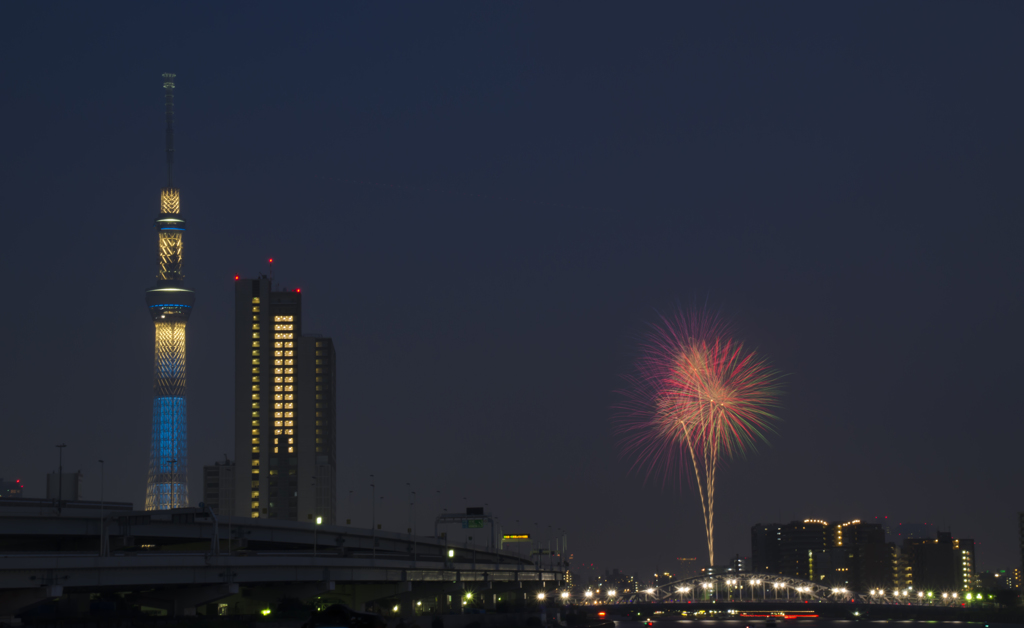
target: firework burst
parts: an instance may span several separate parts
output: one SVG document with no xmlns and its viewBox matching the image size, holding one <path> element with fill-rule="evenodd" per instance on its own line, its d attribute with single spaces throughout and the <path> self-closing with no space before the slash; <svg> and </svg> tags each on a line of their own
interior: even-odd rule
<svg viewBox="0 0 1024 628">
<path fill-rule="evenodd" d="M 776 418 L 770 411 L 778 405 L 778 374 L 758 355 L 730 337 L 726 326 L 706 313 L 694 312 L 662 320 L 645 339 L 635 374 L 626 378 L 629 384 L 616 429 L 622 440 L 625 454 L 634 459 L 633 470 L 641 472 L 646 479 L 660 479 L 664 483 L 680 481 L 692 472 L 700 497 L 708 545 L 710 564 L 714 564 L 713 538 L 715 471 L 721 462 L 753 450 L 758 441 L 765 441 Z"/>
</svg>

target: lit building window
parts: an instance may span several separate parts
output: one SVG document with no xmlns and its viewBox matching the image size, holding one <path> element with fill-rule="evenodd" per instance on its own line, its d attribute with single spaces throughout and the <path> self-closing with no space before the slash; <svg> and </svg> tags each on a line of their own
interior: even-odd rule
<svg viewBox="0 0 1024 628">
<path fill-rule="evenodd" d="M 259 297 L 253 297 L 252 299 L 252 303 L 255 304 L 259 304 L 260 302 L 260 301 Z"/>
<path fill-rule="evenodd" d="M 260 442 L 258 437 L 256 438 L 252 438 L 252 444 L 258 445 L 259 443 Z"/>
<path fill-rule="evenodd" d="M 275 427 L 281 427 L 283 423 L 282 421 L 275 421 L 274 424 Z"/>
<path fill-rule="evenodd" d="M 289 447 L 288 449 L 288 453 L 294 453 L 294 449 L 293 447 Z"/>
<path fill-rule="evenodd" d="M 273 449 L 274 454 L 279 453 L 279 448 L 275 446 Z"/>
<path fill-rule="evenodd" d="M 294 430 L 292 429 L 287 429 L 283 432 L 287 435 L 292 435 L 294 434 Z"/>
<path fill-rule="evenodd" d="M 285 421 L 284 423 L 286 427 L 293 427 L 294 423 L 293 421 Z"/>
</svg>

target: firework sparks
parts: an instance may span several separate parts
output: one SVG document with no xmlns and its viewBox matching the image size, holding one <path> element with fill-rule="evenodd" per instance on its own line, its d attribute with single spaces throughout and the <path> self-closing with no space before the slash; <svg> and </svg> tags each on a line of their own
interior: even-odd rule
<svg viewBox="0 0 1024 628">
<path fill-rule="evenodd" d="M 696 312 L 664 320 L 654 327 L 643 346 L 636 373 L 626 379 L 630 384 L 616 428 L 622 439 L 625 453 L 634 459 L 633 470 L 643 473 L 646 479 L 661 479 L 663 483 L 679 481 L 692 470 L 701 503 L 708 545 L 710 564 L 714 564 L 713 540 L 715 471 L 720 462 L 753 450 L 758 441 L 765 441 L 776 417 L 770 411 L 778 405 L 778 374 L 758 355 L 730 337 L 726 326 L 705 313 Z"/>
</svg>

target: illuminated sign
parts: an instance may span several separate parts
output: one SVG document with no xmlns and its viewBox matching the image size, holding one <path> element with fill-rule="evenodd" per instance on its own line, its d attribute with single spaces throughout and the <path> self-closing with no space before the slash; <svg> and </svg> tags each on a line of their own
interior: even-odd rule
<svg viewBox="0 0 1024 628">
<path fill-rule="evenodd" d="M 507 534 L 503 536 L 503 541 L 509 542 L 526 541 L 530 539 L 530 534 Z"/>
</svg>

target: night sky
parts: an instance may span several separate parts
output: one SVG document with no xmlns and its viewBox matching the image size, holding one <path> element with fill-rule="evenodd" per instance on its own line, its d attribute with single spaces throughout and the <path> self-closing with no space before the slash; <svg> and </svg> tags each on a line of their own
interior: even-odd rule
<svg viewBox="0 0 1024 628">
<path fill-rule="evenodd" d="M 752 524 L 806 517 L 936 523 L 978 543 L 980 568 L 1011 568 L 1019 563 L 1016 514 L 1022 505 L 1021 427 L 1024 120 L 1024 4 L 1007 2 L 326 4 L 5 3 L 0 11 L 0 199 L 7 242 L 0 253 L 7 297 L 2 312 L 0 477 L 25 481 L 28 495 L 41 497 L 63 441 L 66 469 L 84 471 L 87 498 L 99 498 L 99 458 L 106 459 L 106 498 L 143 504 L 151 418 L 153 331 L 143 292 L 155 282 L 158 196 L 165 183 L 162 72 L 176 72 L 177 182 L 189 228 L 185 243 L 186 284 L 198 295 L 188 334 L 191 502 L 201 501 L 200 466 L 233 456 L 233 278 L 266 272 L 269 256 L 281 287 L 303 290 L 305 331 L 332 336 L 338 349 L 339 516 L 369 526 L 371 473 L 375 475 L 384 529 L 405 531 L 409 482 L 417 493 L 418 530 L 430 531 L 437 510 L 488 504 L 508 532 L 567 533 L 576 561 L 646 573 L 674 568 L 676 557 L 707 557 L 697 494 L 643 482 L 620 456 L 611 419 L 642 335 L 659 314 L 697 304 L 732 320 L 737 336 L 786 374 L 780 425 L 770 445 L 720 471 L 717 487 L 716 556 L 749 555 Z"/>
</svg>

